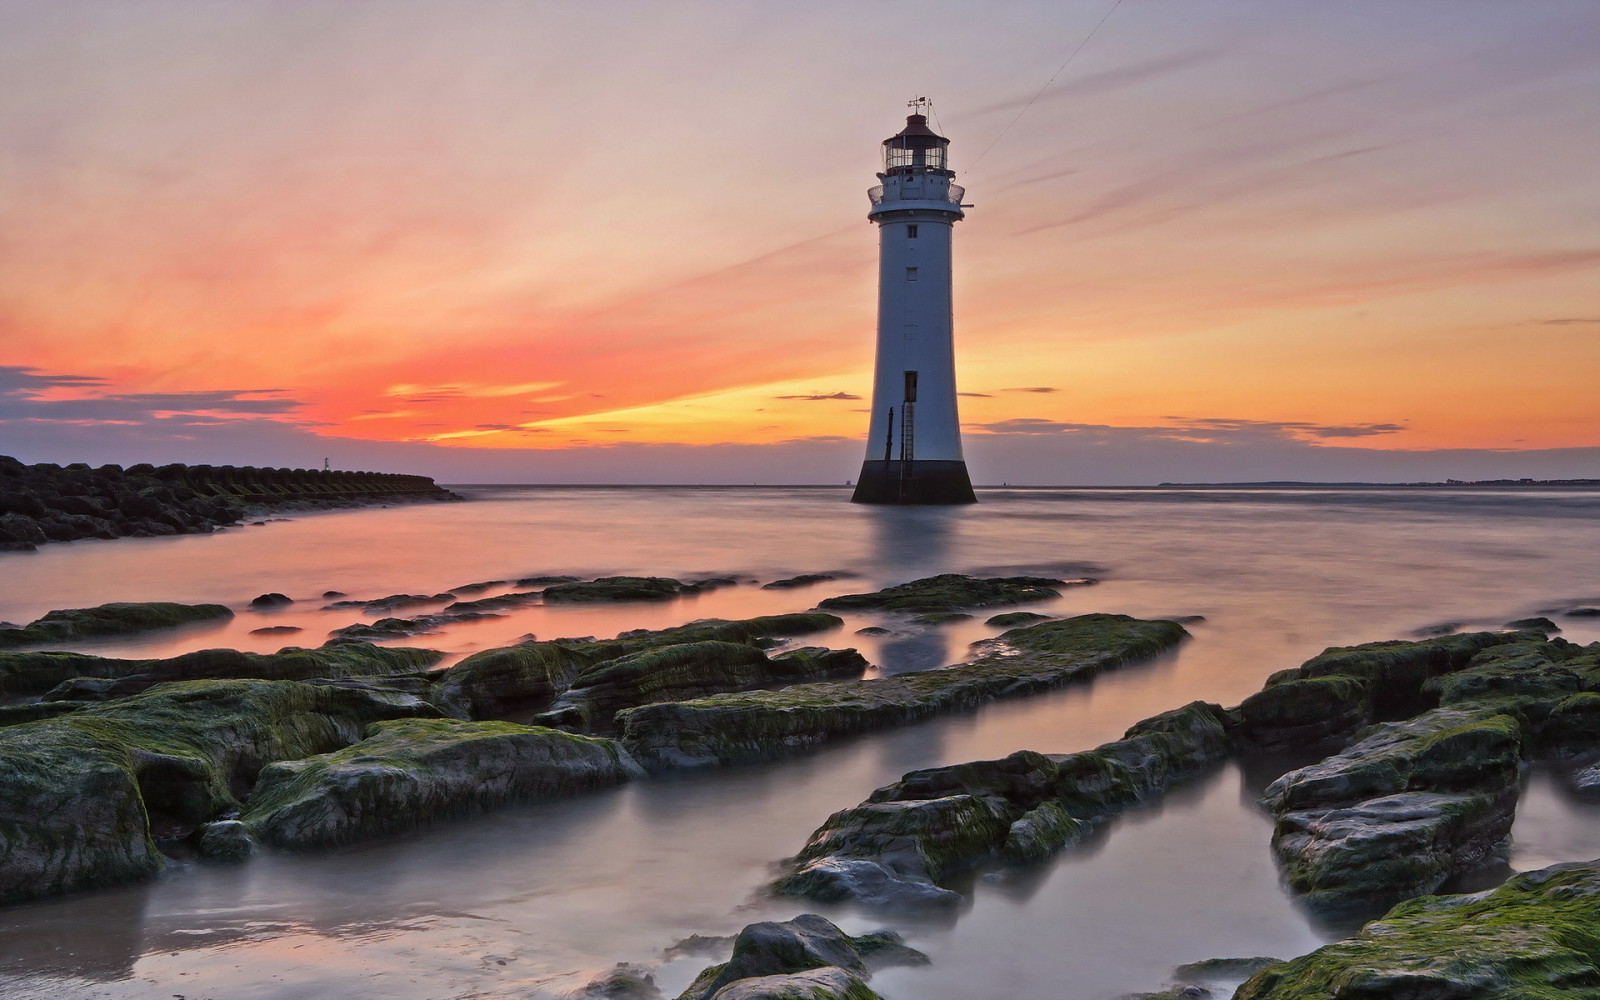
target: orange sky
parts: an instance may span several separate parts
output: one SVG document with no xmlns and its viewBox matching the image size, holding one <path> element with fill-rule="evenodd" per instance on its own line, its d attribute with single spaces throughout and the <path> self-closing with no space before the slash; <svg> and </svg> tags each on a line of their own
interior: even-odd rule
<svg viewBox="0 0 1600 1000">
<path fill-rule="evenodd" d="M 205 427 L 206 441 L 269 421 L 306 440 L 410 442 L 467 450 L 752 445 L 862 437 L 871 371 L 876 239 L 864 216 L 880 139 L 896 130 L 912 93 L 932 95 L 972 208 L 956 233 L 956 329 L 969 453 L 997 435 L 1101 426 L 1205 440 L 1195 427 L 1267 427 L 1280 442 L 1384 450 L 1540 450 L 1600 448 L 1600 173 L 1600 67 L 1592 58 L 1600 8 L 1586 0 L 1474 6 L 1443 0 L 1390 4 L 1125 2 L 1020 119 L 1018 113 L 1111 5 L 1106 3 L 742 5 L 538 5 L 440 0 L 413 4 L 0 2 L 0 368 L 0 434 L 37 461 L 104 427 Z"/>
</svg>

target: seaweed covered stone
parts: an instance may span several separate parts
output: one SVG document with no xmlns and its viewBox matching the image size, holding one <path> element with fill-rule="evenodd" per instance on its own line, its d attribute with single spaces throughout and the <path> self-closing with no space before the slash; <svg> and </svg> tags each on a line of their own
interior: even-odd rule
<svg viewBox="0 0 1600 1000">
<path fill-rule="evenodd" d="M 854 649 L 834 650 L 809 646 L 771 657 L 755 646 L 723 641 L 698 641 L 655 647 L 599 663 L 581 672 L 542 720 L 551 724 L 608 731 L 616 711 L 635 706 L 768 686 L 775 686 L 834 676 L 860 675 L 869 664 Z"/>
<path fill-rule="evenodd" d="M 191 605 L 169 602 L 115 602 L 88 608 L 53 610 L 23 628 L 0 629 L 0 648 L 52 644 L 117 635 L 124 635 L 232 618 L 234 612 L 225 606 L 214 604 Z"/>
<path fill-rule="evenodd" d="M 553 584 L 542 591 L 545 603 L 593 603 L 635 601 L 663 601 L 673 599 L 685 590 L 685 584 L 675 579 L 658 577 L 638 577 L 623 576 L 602 578 L 591 581 Z"/>
<path fill-rule="evenodd" d="M 958 574 L 943 574 L 892 586 L 872 593 L 843 595 L 822 600 L 818 606 L 823 609 L 857 611 L 871 610 L 923 614 L 955 612 L 965 609 L 1011 605 L 1052 599 L 1061 596 L 1057 588 L 1067 581 L 1041 577 L 1015 577 L 981 578 Z"/>
<path fill-rule="evenodd" d="M 138 695 L 54 718 L 0 729 L 0 818 L 0 902 L 137 880 L 154 874 L 166 864 L 156 841 L 187 837 L 204 825 L 237 812 L 264 765 L 325 752 L 354 743 L 371 722 L 438 713 L 412 696 L 284 681 L 234 680 L 168 683 Z"/>
<path fill-rule="evenodd" d="M 1239 987 L 1235 1000 L 1359 1000 L 1380 997 L 1407 997 L 1419 1000 L 1521 1000 L 1562 997 L 1583 998 L 1600 994 L 1600 861 L 1562 864 L 1514 876 L 1493 891 L 1467 895 L 1424 897 L 1401 903 L 1353 937 L 1259 972 Z"/>
<path fill-rule="evenodd" d="M 362 676 L 388 676 L 421 672 L 438 662 L 444 654 L 434 650 L 377 646 L 362 641 L 310 649 L 287 647 L 274 654 L 259 654 L 224 648 L 200 650 L 167 658 L 145 659 L 118 659 L 64 651 L 0 652 L 0 701 L 37 695 L 102 700 L 135 694 L 159 683 L 184 680 L 233 679 L 300 680 Z M 74 683 L 85 678 L 99 683 Z"/>
<path fill-rule="evenodd" d="M 606 663 L 670 647 L 701 643 L 738 644 L 742 650 L 728 655 L 754 662 L 760 648 L 776 643 L 775 637 L 800 635 L 839 627 L 843 620 L 830 614 L 812 612 L 733 620 L 705 620 L 665 629 L 628 631 L 611 640 L 563 639 L 544 642 L 533 641 L 474 653 L 438 675 L 434 697 L 449 713 L 468 718 L 496 718 L 519 712 L 534 713 L 550 711 L 556 702 L 585 672 L 598 670 Z M 793 668 L 771 667 L 780 683 L 784 672 L 795 673 Z M 729 685 L 735 688 L 751 686 L 747 677 Z M 649 698 L 622 699 L 621 704 L 637 704 Z M 828 664 L 827 669 L 843 668 L 835 661 Z M 585 717 L 581 709 L 576 717 L 580 723 Z M 630 671 L 618 670 L 617 677 Z"/>
<path fill-rule="evenodd" d="M 1267 788 L 1262 803 L 1279 815 L 1272 841 L 1290 886 L 1318 913 L 1344 918 L 1375 914 L 1400 900 L 1435 890 L 1450 876 L 1482 865 L 1499 851 L 1509 834 L 1515 806 L 1523 733 L 1515 719 L 1483 709 L 1440 708 L 1406 721 L 1382 725 L 1340 754 L 1280 777 Z"/>
<path fill-rule="evenodd" d="M 647 767 L 701 766 L 738 761 L 768 759 L 821 744 L 844 735 L 897 725 L 1002 698 L 1037 693 L 1089 678 L 1126 663 L 1154 656 L 1178 644 L 1188 634 L 1178 624 L 1096 613 L 1008 631 L 968 663 L 872 680 L 805 683 L 777 690 L 722 694 L 681 702 L 667 702 L 624 710 L 616 718 L 625 746 Z"/>
<path fill-rule="evenodd" d="M 1021 750 L 1005 758 L 914 771 L 873 793 L 864 804 L 834 814 L 816 831 L 773 888 L 779 893 L 829 901 L 851 900 L 870 905 L 951 905 L 962 896 L 939 884 L 953 874 L 999 858 L 1013 863 L 1039 860 L 1085 837 L 1099 822 L 1129 804 L 1144 800 L 1226 756 L 1231 750 L 1220 706 L 1198 702 L 1139 722 L 1122 739 L 1082 753 L 1051 755 Z"/>
<path fill-rule="evenodd" d="M 405 719 L 372 724 L 361 741 L 328 753 L 264 766 L 241 819 L 263 843 L 286 848 L 324 847 L 372 838 L 421 827 L 440 817 L 460 815 L 516 801 L 575 793 L 621 783 L 640 770 L 613 741 L 504 722 L 467 722 L 451 719 Z"/>
</svg>

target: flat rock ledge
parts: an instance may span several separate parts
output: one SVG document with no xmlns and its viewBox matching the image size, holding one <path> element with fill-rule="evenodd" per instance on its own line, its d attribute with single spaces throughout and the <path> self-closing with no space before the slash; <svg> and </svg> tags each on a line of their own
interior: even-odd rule
<svg viewBox="0 0 1600 1000">
<path fill-rule="evenodd" d="M 624 746 L 648 769 L 691 767 L 768 759 L 813 747 L 843 736 L 898 725 L 1001 698 L 1032 694 L 1091 678 L 1129 662 L 1150 658 L 1177 645 L 1188 633 L 1170 621 L 1146 621 L 1119 615 L 1092 614 L 1011 630 L 995 640 L 974 660 L 961 665 L 864 681 L 840 681 L 799 684 L 774 691 L 753 691 L 631 708 L 618 713 L 615 720 Z"/>
<path fill-rule="evenodd" d="M 864 804 L 834 814 L 813 835 L 773 888 L 778 894 L 803 896 L 826 902 L 850 901 L 875 906 L 916 906 L 957 904 L 962 896 L 938 883 L 955 873 L 998 859 L 1020 864 L 1041 859 L 1084 838 L 1098 823 L 1131 804 L 1146 800 L 1231 753 L 1221 707 L 1198 702 L 1135 724 L 1122 739 L 1083 753 L 1052 755 L 1022 750 L 1005 758 L 910 772 L 897 783 L 878 789 Z"/>
<path fill-rule="evenodd" d="M 1066 581 L 1048 577 L 1005 577 L 985 578 L 954 574 L 943 574 L 892 586 L 873 593 L 842 595 L 822 600 L 818 606 L 826 610 L 864 611 L 869 610 L 924 614 L 957 612 L 965 609 L 1012 605 L 1053 599 L 1060 596 L 1057 586 L 1093 584 L 1093 580 Z"/>
<path fill-rule="evenodd" d="M 0 628 L 0 649 L 34 645 L 47 645 L 110 636 L 133 634 L 207 621 L 231 619 L 234 615 L 232 610 L 222 605 L 210 604 L 189 605 L 167 602 L 111 603 L 90 608 L 54 610 L 26 626 L 18 628 Z"/>
<path fill-rule="evenodd" d="M 370 725 L 363 740 L 340 750 L 303 759 L 272 763 L 263 768 L 241 819 L 259 841 L 280 848 L 328 847 L 419 828 L 440 817 L 463 815 L 515 801 L 570 794 L 618 784 L 642 772 L 614 741 L 504 722 L 467 722 L 451 719 L 404 719 Z"/>
<path fill-rule="evenodd" d="M 1600 992 L 1600 860 L 1559 865 L 1515 876 L 1496 889 L 1479 894 L 1421 897 L 1398 905 L 1354 937 L 1259 972 L 1241 986 L 1234 1000 L 1365 1000 L 1388 997 L 1421 1000 L 1531 1000 L 1535 998 L 1593 998 Z"/>
</svg>

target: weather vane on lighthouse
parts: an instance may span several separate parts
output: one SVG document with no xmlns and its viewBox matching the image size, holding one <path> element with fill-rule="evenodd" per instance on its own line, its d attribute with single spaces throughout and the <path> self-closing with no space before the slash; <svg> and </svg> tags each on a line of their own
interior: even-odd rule
<svg viewBox="0 0 1600 1000">
<path fill-rule="evenodd" d="M 926 97 L 915 97 L 903 131 L 884 141 L 884 171 L 878 175 L 882 183 L 868 191 L 872 206 L 867 218 L 878 225 L 880 244 L 879 301 L 874 390 L 867 452 L 852 500 L 872 504 L 956 504 L 976 502 L 961 449 L 953 354 L 951 248 L 954 223 L 964 217 L 963 188 L 951 182 L 955 173 L 948 168 L 948 140 L 928 128 L 926 112 L 932 108 Z"/>
</svg>

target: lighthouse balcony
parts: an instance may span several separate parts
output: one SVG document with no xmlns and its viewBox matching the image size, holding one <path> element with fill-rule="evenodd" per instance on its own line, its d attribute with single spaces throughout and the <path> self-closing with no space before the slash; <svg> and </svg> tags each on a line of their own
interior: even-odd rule
<svg viewBox="0 0 1600 1000">
<path fill-rule="evenodd" d="M 876 208 L 890 203 L 915 202 L 932 202 L 942 207 L 959 206 L 965 194 L 964 187 L 946 182 L 941 178 L 928 177 L 924 180 L 920 178 L 902 178 L 886 194 L 886 185 L 881 184 L 868 189 L 869 202 Z"/>
</svg>

